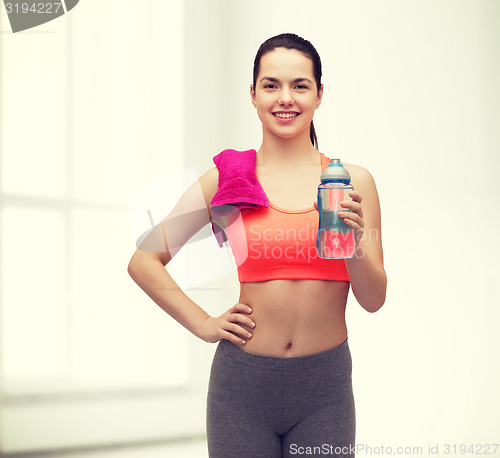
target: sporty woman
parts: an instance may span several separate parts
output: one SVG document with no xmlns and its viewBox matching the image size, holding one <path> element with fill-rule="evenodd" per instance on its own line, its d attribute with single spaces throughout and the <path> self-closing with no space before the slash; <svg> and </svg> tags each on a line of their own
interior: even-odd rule
<svg viewBox="0 0 500 458">
<path fill-rule="evenodd" d="M 240 206 L 227 220 L 226 236 L 237 261 L 240 286 L 239 302 L 219 316 L 211 316 L 184 294 L 165 269 L 175 252 L 204 226 L 213 222 L 213 201 L 234 161 L 242 154 L 226 152 L 183 196 L 170 216 L 185 215 L 164 231 L 166 249 L 158 252 L 136 250 L 127 269 L 135 282 L 164 310 L 193 334 L 207 342 L 218 343 L 212 365 L 207 400 L 207 435 L 210 458 L 272 458 L 318 454 L 348 457 L 354 456 L 355 438 L 355 408 L 351 376 L 352 364 L 345 318 L 346 304 L 350 286 L 357 301 L 368 312 L 376 312 L 385 302 L 387 280 L 383 265 L 379 200 L 373 176 L 362 166 L 343 163 L 350 175 L 354 191 L 343 205 L 346 211 L 340 215 L 355 233 L 356 254 L 350 259 L 322 259 L 317 256 L 316 239 L 318 226 L 317 193 L 321 173 L 331 160 L 318 151 L 313 117 L 322 100 L 321 63 L 318 53 L 310 42 L 293 34 L 281 34 L 265 41 L 259 49 L 254 62 L 253 83 L 250 87 L 251 101 L 262 124 L 262 142 L 251 163 L 255 189 L 264 193 L 268 203 L 257 206 Z M 195 187 L 201 187 L 206 208 L 203 212 L 189 211 Z M 237 203 L 238 186 L 230 190 Z"/>
</svg>

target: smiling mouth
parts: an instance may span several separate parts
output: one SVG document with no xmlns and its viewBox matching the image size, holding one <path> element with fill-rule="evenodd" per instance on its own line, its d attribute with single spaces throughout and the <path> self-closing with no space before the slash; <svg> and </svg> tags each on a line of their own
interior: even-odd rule
<svg viewBox="0 0 500 458">
<path fill-rule="evenodd" d="M 284 118 L 286 119 L 295 117 L 299 115 L 301 113 L 293 112 L 275 112 L 274 111 L 273 116 L 280 118 Z"/>
</svg>

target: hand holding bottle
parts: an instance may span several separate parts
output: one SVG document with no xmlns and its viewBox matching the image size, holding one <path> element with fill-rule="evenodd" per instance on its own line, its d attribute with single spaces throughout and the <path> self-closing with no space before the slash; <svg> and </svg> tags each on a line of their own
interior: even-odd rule
<svg viewBox="0 0 500 458">
<path fill-rule="evenodd" d="M 364 234 L 364 225 L 363 214 L 361 205 L 362 197 L 357 191 L 353 190 L 348 193 L 352 200 L 353 201 L 342 201 L 341 206 L 347 210 L 344 212 L 342 211 L 337 214 L 341 217 L 346 224 L 353 229 L 355 235 L 356 247 L 358 246 L 360 241 Z M 316 199 L 313 203 L 314 208 L 318 211 L 318 203 Z"/>
<path fill-rule="evenodd" d="M 330 164 L 324 169 L 321 175 L 321 183 L 318 187 L 318 204 L 314 206 L 319 210 L 319 222 L 317 240 L 317 248 L 319 257 L 327 259 L 345 259 L 352 258 L 356 248 L 364 232 L 363 228 L 364 224 L 361 209 L 361 196 L 352 188 L 350 175 L 339 159 L 332 159 Z"/>
<path fill-rule="evenodd" d="M 342 201 L 341 206 L 347 210 L 351 211 L 342 211 L 338 213 L 338 216 L 341 217 L 346 224 L 353 229 L 355 236 L 356 243 L 356 247 L 358 246 L 360 241 L 364 234 L 364 224 L 362 207 L 361 205 L 362 197 L 357 191 L 353 190 L 348 193 L 352 200 L 350 201 Z"/>
</svg>

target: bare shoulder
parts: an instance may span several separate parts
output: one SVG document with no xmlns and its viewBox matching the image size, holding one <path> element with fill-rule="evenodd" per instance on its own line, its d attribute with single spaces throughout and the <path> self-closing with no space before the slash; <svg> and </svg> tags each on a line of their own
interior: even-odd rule
<svg viewBox="0 0 500 458">
<path fill-rule="evenodd" d="M 349 173 L 351 177 L 351 182 L 355 188 L 358 186 L 364 187 L 370 184 L 374 184 L 374 180 L 372 175 L 365 167 L 355 164 L 343 163 L 344 167 L 346 168 Z"/>
<path fill-rule="evenodd" d="M 355 189 L 361 194 L 366 203 L 368 198 L 370 200 L 376 205 L 379 205 L 379 200 L 378 193 L 374 178 L 368 169 L 362 166 L 354 164 L 343 163 L 344 167 L 346 168 L 349 173 L 351 177 L 351 183 Z"/>
<path fill-rule="evenodd" d="M 365 229 L 367 232 L 374 231 L 374 233 L 380 233 L 381 227 L 381 218 L 380 203 L 377 188 L 372 174 L 364 167 L 357 165 L 344 163 L 345 168 L 346 168 L 351 176 L 351 183 L 354 188 L 361 196 L 361 203 L 364 215 Z M 378 250 L 382 250 L 380 246 Z"/>
<path fill-rule="evenodd" d="M 365 219 L 371 224 L 378 226 L 380 225 L 380 205 L 378 193 L 374 178 L 370 172 L 364 167 L 357 165 L 344 163 L 344 165 L 351 177 L 351 183 L 355 190 L 361 195 L 363 211 L 365 212 Z"/>
<path fill-rule="evenodd" d="M 212 200 L 214 196 L 218 189 L 219 173 L 217 167 L 213 167 L 203 174 L 198 180 L 202 190 L 207 208 L 209 209 Z"/>
</svg>

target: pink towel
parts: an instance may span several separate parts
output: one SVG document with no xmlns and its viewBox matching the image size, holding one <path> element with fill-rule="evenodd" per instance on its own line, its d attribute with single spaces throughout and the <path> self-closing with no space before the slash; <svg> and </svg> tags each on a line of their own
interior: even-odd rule
<svg viewBox="0 0 500 458">
<path fill-rule="evenodd" d="M 215 156 L 213 160 L 218 169 L 219 173 L 218 190 L 215 194 L 211 202 L 211 211 L 213 218 L 212 229 L 220 247 L 222 247 L 227 238 L 225 231 L 229 215 L 238 209 L 247 208 L 252 208 L 257 209 L 261 206 L 268 207 L 269 203 L 268 199 L 259 182 L 257 181 L 255 173 L 256 151 L 253 149 L 245 151 L 238 151 L 231 149 L 227 149 Z M 220 217 L 226 217 L 225 221 Z"/>
</svg>

